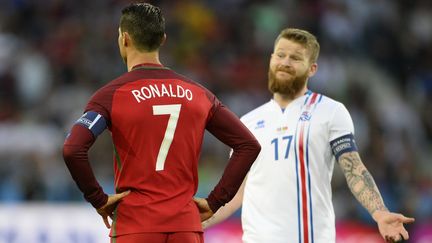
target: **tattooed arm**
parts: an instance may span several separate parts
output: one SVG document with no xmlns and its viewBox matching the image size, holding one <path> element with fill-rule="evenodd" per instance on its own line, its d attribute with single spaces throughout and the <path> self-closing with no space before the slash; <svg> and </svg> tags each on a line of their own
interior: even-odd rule
<svg viewBox="0 0 432 243">
<path fill-rule="evenodd" d="M 377 223 L 382 236 L 387 242 L 391 242 L 405 239 L 406 241 L 409 237 L 408 233 L 402 224 L 409 223 L 415 222 L 413 218 L 408 218 L 402 215 L 389 212 L 386 207 L 372 176 L 362 162 L 360 157 L 357 151 L 343 153 L 339 158 L 338 162 L 346 178 L 348 186 L 355 197 L 368 211 Z"/>
<path fill-rule="evenodd" d="M 388 211 L 386 207 L 378 189 L 371 175 L 362 162 L 358 153 L 358 152 L 347 152 L 340 156 L 339 161 L 340 166 L 342 169 L 347 181 L 349 187 L 351 191 L 356 198 L 368 211 L 372 216 L 376 210 Z"/>
</svg>

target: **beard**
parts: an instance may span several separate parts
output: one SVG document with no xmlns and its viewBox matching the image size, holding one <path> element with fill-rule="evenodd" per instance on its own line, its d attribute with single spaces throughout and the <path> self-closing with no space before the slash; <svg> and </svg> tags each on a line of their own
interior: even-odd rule
<svg viewBox="0 0 432 243">
<path fill-rule="evenodd" d="M 270 92 L 274 93 L 278 93 L 286 96 L 291 99 L 294 99 L 297 94 L 305 87 L 308 77 L 307 71 L 300 75 L 296 75 L 295 70 L 284 68 L 276 68 L 275 72 L 269 69 L 268 76 L 268 88 Z M 276 72 L 281 70 L 285 71 L 291 75 L 291 77 L 282 79 L 276 77 Z"/>
</svg>

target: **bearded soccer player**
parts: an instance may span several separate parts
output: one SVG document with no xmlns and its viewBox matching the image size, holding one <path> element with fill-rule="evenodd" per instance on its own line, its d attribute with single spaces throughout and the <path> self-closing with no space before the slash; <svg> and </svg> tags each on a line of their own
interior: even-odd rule
<svg viewBox="0 0 432 243">
<path fill-rule="evenodd" d="M 331 198 L 331 179 L 335 162 L 341 167 L 351 191 L 356 198 L 368 211 L 377 224 L 381 235 L 388 243 L 410 238 L 403 224 L 413 222 L 414 218 L 408 218 L 402 215 L 389 212 L 372 177 L 360 158 L 354 138 L 354 127 L 349 113 L 344 105 L 323 95 L 308 90 L 307 85 L 308 79 L 316 73 L 318 67 L 316 62 L 319 54 L 319 45 L 314 35 L 302 30 L 289 28 L 282 31 L 275 41 L 274 51 L 271 56 L 269 68 L 269 79 L 268 86 L 273 95 L 273 99 L 243 116 L 241 120 L 252 132 L 261 144 L 262 149 L 240 189 L 232 201 L 222 208 L 212 217 L 203 223 L 205 227 L 218 223 L 232 214 L 243 204 L 242 213 L 243 241 L 249 243 L 253 242 L 292 243 L 335 243 L 335 215 Z"/>
<path fill-rule="evenodd" d="M 63 152 L 65 161 L 72 176 L 87 201 L 91 203 L 102 217 L 107 227 L 111 229 L 111 242 L 122 243 L 200 243 L 204 241 L 199 210 L 193 199 L 198 185 L 197 166 L 205 129 L 234 150 L 221 179 L 204 203 L 207 214 L 202 219 L 209 217 L 234 196 L 260 151 L 260 145 L 251 133 L 232 112 L 227 109 L 214 95 L 202 86 L 162 65 L 159 60 L 158 49 L 165 40 L 164 19 L 159 8 L 145 3 L 136 3 L 123 8 L 120 20 L 118 43 L 121 55 L 127 66 L 128 72 L 115 79 L 97 91 L 90 99 L 81 118 L 77 120 L 64 144 Z M 95 178 L 88 159 L 88 151 L 96 139 L 106 128 L 110 131 L 114 146 L 115 195 L 106 195 Z M 108 217 L 112 218 L 111 225 Z"/>
</svg>

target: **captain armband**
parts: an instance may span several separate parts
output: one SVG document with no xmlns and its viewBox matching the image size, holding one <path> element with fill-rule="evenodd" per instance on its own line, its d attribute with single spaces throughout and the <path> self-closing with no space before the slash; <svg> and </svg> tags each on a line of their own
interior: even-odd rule
<svg viewBox="0 0 432 243">
<path fill-rule="evenodd" d="M 91 131 L 95 138 L 99 135 L 104 131 L 107 126 L 107 125 L 106 121 L 104 117 L 98 113 L 93 111 L 89 111 L 85 113 L 75 122 L 75 124 L 83 126 Z"/>
<path fill-rule="evenodd" d="M 347 134 L 331 141 L 330 143 L 331 149 L 336 159 L 336 161 L 338 161 L 340 156 L 345 153 L 349 152 L 358 151 L 353 134 Z"/>
</svg>

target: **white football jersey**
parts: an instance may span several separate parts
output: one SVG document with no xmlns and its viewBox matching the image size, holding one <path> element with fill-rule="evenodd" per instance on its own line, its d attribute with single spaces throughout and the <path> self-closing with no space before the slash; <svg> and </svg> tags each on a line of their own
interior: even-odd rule
<svg viewBox="0 0 432 243">
<path fill-rule="evenodd" d="M 349 113 L 343 104 L 322 95 L 309 91 L 304 95 L 292 101 L 283 111 L 273 99 L 240 118 L 256 137 L 262 148 L 247 177 L 244 194 L 242 213 L 243 241 L 247 243 L 328 243 L 335 242 L 335 216 L 332 203 L 331 178 L 333 173 L 335 158 L 331 149 L 330 142 L 342 136 L 349 134 L 354 134 L 354 127 Z"/>
</svg>

